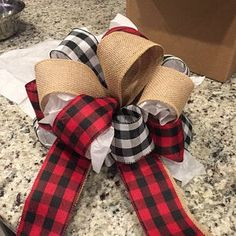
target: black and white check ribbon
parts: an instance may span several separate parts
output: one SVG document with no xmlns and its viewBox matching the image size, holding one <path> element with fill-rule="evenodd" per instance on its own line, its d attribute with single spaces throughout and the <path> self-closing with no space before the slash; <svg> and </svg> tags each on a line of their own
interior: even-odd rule
<svg viewBox="0 0 236 236">
<path fill-rule="evenodd" d="M 177 57 L 172 55 L 166 54 L 163 59 L 162 66 L 163 66 L 167 67 L 172 68 L 187 75 L 188 76 L 190 76 L 190 70 L 185 62 L 181 59 Z"/>
<path fill-rule="evenodd" d="M 89 32 L 86 31 L 82 29 L 73 29 L 67 36 L 59 45 L 58 47 L 50 52 L 50 57 L 52 58 L 65 59 L 70 59 L 76 61 L 80 61 L 83 63 L 87 65 L 92 69 L 99 79 L 99 80 L 106 88 L 106 85 L 102 69 L 96 53 L 97 53 L 97 48 L 98 42 L 95 36 Z"/>
<path fill-rule="evenodd" d="M 188 149 L 189 146 L 191 142 L 193 134 L 192 136 L 192 123 L 183 113 L 180 117 L 181 121 L 182 119 L 182 124 L 184 136 L 184 148 L 187 149 Z"/>
<path fill-rule="evenodd" d="M 151 152 L 154 148 L 154 144 L 149 133 L 149 131 L 143 119 L 142 112 L 140 108 L 134 105 L 130 105 L 120 109 L 113 119 L 112 125 L 115 131 L 113 140 L 111 146 L 111 154 L 113 158 L 117 161 L 127 163 L 133 163 L 140 159 L 141 157 L 145 156 Z"/>
</svg>

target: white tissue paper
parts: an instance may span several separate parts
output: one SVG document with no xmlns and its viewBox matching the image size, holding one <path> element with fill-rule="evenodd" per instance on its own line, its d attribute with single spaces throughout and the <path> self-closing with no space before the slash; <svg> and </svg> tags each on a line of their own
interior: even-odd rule
<svg viewBox="0 0 236 236">
<path fill-rule="evenodd" d="M 16 79 L 12 74 L 5 70 L 0 69 L 0 94 L 4 96 L 10 100 L 15 102 L 15 103 L 19 104 L 24 101 L 25 98 L 27 98 L 27 94 L 25 88 L 25 83 L 20 80 Z"/>
<path fill-rule="evenodd" d="M 0 56 L 0 69 L 8 72 L 14 76 L 17 80 L 21 81 L 26 84 L 27 83 L 33 80 L 35 76 L 34 73 L 34 67 L 36 63 L 40 61 L 49 57 L 49 52 L 60 43 L 60 41 L 54 40 L 47 40 L 45 41 L 32 46 L 25 49 L 18 49 L 14 50 L 4 53 Z"/>
<path fill-rule="evenodd" d="M 35 127 L 37 130 L 37 136 L 40 141 L 45 147 L 49 149 L 53 144 L 56 140 L 57 137 L 52 133 L 48 131 L 47 131 L 41 127 L 37 124 L 37 126 Z"/>
<path fill-rule="evenodd" d="M 120 14 L 117 14 L 115 18 L 112 20 L 111 21 L 109 27 L 109 29 L 116 27 L 124 26 L 127 27 L 133 28 L 137 30 L 137 28 L 135 24 L 129 19 L 126 17 Z"/>
<path fill-rule="evenodd" d="M 115 27 L 126 26 L 124 27 L 129 27 L 133 28 L 137 30 L 137 27 L 135 25 L 131 20 L 124 16 L 118 13 L 114 19 L 110 21 L 109 28 L 110 29 Z M 99 43 L 102 39 L 102 38 L 106 32 L 105 32 L 100 35 L 96 36 L 96 37 Z"/>
<path fill-rule="evenodd" d="M 205 79 L 205 76 L 191 75 L 190 78 L 194 84 L 195 87 L 199 86 Z"/>
<path fill-rule="evenodd" d="M 86 153 L 86 157 L 90 159 L 91 159 L 93 170 L 97 173 L 99 173 L 104 162 L 108 157 L 108 155 L 110 152 L 110 148 L 114 135 L 114 129 L 112 126 L 106 130 L 95 139 L 90 146 Z M 109 161 L 107 161 L 105 162 L 109 164 Z"/>
<path fill-rule="evenodd" d="M 206 173 L 203 165 L 197 160 L 186 150 L 184 150 L 184 157 L 183 162 L 176 162 L 166 158 L 162 157 L 162 161 L 170 172 L 173 177 L 178 180 L 182 182 L 182 186 L 186 185 L 192 178 L 196 176 L 205 174 Z"/>
<path fill-rule="evenodd" d="M 145 112 L 149 114 L 149 113 L 156 117 L 155 118 L 159 120 L 160 124 L 160 125 L 164 125 L 169 122 L 176 119 L 176 112 L 170 107 L 165 106 L 167 105 L 162 105 L 161 102 L 155 101 L 153 101 L 149 100 L 151 101 L 146 101 L 140 104 L 139 107 L 141 107 Z"/>
<path fill-rule="evenodd" d="M 39 121 L 39 123 L 44 124 L 49 124 L 53 127 L 53 123 L 58 113 L 74 98 L 76 97 L 73 95 L 62 93 L 53 93 L 48 96 L 48 101 L 43 112 L 45 117 Z"/>
<path fill-rule="evenodd" d="M 18 49 L 7 52 L 0 55 L 0 89 L 0 94 L 19 105 L 20 108 L 33 119 L 35 116 L 35 114 L 27 96 L 25 89 L 25 84 L 33 80 L 34 80 L 34 67 L 36 63 L 40 61 L 49 57 L 49 52 L 60 43 L 60 41 L 54 40 L 47 40 L 45 41 L 25 49 Z"/>
</svg>

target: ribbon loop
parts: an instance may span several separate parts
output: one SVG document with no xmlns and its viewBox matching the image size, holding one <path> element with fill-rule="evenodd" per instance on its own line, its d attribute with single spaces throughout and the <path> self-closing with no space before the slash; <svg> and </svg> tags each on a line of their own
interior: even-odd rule
<svg viewBox="0 0 236 236">
<path fill-rule="evenodd" d="M 35 73 L 38 92 L 40 105 L 43 111 L 48 101 L 48 96 L 53 93 L 53 94 L 60 93 L 64 93 L 77 96 L 77 95 L 84 94 L 97 98 L 98 97 L 104 97 L 106 94 L 104 88 L 100 83 L 93 71 L 87 66 L 80 62 L 61 59 L 52 59 L 48 60 L 44 60 L 35 65 Z"/>
<path fill-rule="evenodd" d="M 127 164 L 136 162 L 137 161 L 144 156 L 148 154 L 154 149 L 154 145 L 150 136 L 149 131 L 144 122 L 142 115 L 141 109 L 134 105 L 129 105 L 129 106 L 121 108 L 114 116 L 112 124 L 115 130 L 114 138 L 111 147 L 111 154 L 116 161 L 127 163 Z"/>
<path fill-rule="evenodd" d="M 84 157 L 90 145 L 96 137 L 111 126 L 112 116 L 118 104 L 116 100 L 108 97 L 104 98 L 94 98 L 90 96 L 84 95 L 80 95 L 74 99 L 63 109 L 59 113 L 56 118 L 53 125 L 53 131 L 59 139 L 63 141 L 65 144 Z"/>
<path fill-rule="evenodd" d="M 186 117 L 183 113 L 180 117 L 180 118 L 182 121 L 182 125 L 184 137 L 184 148 L 187 149 L 188 149 L 189 146 L 192 140 L 193 136 L 192 129 L 193 129 L 192 127 L 192 123 L 190 119 Z"/>
<path fill-rule="evenodd" d="M 106 86 L 103 73 L 103 72 L 96 53 L 97 49 L 98 41 L 94 35 L 87 31 L 82 29 L 74 28 L 66 37 L 58 46 L 58 47 L 50 52 L 50 57 L 52 58 L 65 59 L 70 59 L 76 61 L 80 61 L 90 67 L 97 76 L 100 82 L 102 83 L 105 88 Z"/>
<path fill-rule="evenodd" d="M 180 162 L 183 161 L 184 147 L 184 138 L 181 119 L 179 119 L 175 121 L 170 122 L 163 126 L 161 126 L 159 122 L 150 115 L 148 120 L 147 123 L 150 130 L 151 136 L 153 141 L 155 145 L 155 149 L 154 152 L 161 156 L 165 157 L 174 161 Z"/>
<path fill-rule="evenodd" d="M 146 101 L 156 101 L 168 107 L 172 111 L 173 109 L 176 120 L 180 116 L 187 101 L 194 87 L 193 82 L 187 76 L 182 73 L 170 68 L 162 66 L 159 66 L 154 69 L 153 73 L 149 75 L 150 77 L 150 81 L 145 87 L 138 102 L 139 105 Z"/>
<path fill-rule="evenodd" d="M 137 96 L 149 81 L 151 79 L 148 75 L 152 73 L 152 71 L 161 61 L 163 54 L 163 48 L 159 45 L 141 37 L 137 37 L 136 35 L 124 32 L 114 32 L 104 37 L 98 46 L 97 54 L 103 70 L 110 96 L 114 97 L 119 100 L 121 106 L 129 105 Z M 114 48 L 116 49 L 114 54 Z"/>
</svg>

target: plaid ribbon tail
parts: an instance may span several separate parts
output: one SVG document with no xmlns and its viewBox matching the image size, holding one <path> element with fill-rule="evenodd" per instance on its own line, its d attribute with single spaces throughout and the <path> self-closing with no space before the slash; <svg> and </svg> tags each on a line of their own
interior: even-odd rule
<svg viewBox="0 0 236 236">
<path fill-rule="evenodd" d="M 57 139 L 49 151 L 38 175 L 34 183 L 31 191 L 25 203 L 21 220 L 17 232 L 17 236 L 28 236 L 51 235 L 49 236 L 63 235 L 65 231 L 69 221 L 73 207 L 75 204 L 84 184 L 90 168 L 90 161 L 72 150 L 60 141 Z"/>
<path fill-rule="evenodd" d="M 172 179 L 157 155 L 151 154 L 139 161 L 139 162 L 129 165 L 118 163 L 119 170 L 124 183 L 128 191 L 132 203 L 146 235 L 153 236 L 164 235 L 162 236 L 174 235 L 183 236 L 181 235 L 192 236 L 201 236 L 205 235 L 188 211 L 182 202 L 181 196 L 179 196 L 177 188 L 172 181 Z"/>
</svg>

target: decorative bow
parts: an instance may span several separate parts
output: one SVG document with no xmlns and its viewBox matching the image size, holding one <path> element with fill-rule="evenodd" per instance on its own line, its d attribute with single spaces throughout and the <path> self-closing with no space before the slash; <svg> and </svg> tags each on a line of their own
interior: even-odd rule
<svg viewBox="0 0 236 236">
<path fill-rule="evenodd" d="M 148 40 L 131 33 L 115 31 L 106 35 L 98 47 L 98 57 L 104 73 L 105 82 L 107 89 L 101 85 L 93 71 L 83 63 L 60 59 L 53 59 L 42 61 L 36 65 L 36 80 L 27 85 L 27 91 L 38 118 L 42 119 L 44 116 L 43 111 L 52 97 L 62 93 L 70 94 L 74 96 L 56 116 L 52 126 L 42 125 L 45 129 L 53 132 L 57 138 L 49 151 L 25 204 L 17 235 L 64 235 L 69 218 L 71 210 L 82 190 L 83 185 L 91 165 L 90 160 L 85 157 L 93 142 L 109 128 L 114 127 L 114 136 L 112 140 L 110 154 L 117 163 L 120 173 L 141 224 L 147 235 L 204 235 L 203 231 L 196 223 L 184 206 L 175 184 L 159 157 L 163 156 L 175 161 L 182 161 L 184 149 L 184 135 L 182 125 L 182 121 L 179 117 L 193 87 L 192 83 L 186 76 L 171 69 L 158 66 L 163 52 L 161 47 Z M 144 112 L 148 101 L 168 107 L 168 111 L 176 119 L 162 126 L 154 115 Z"/>
</svg>

